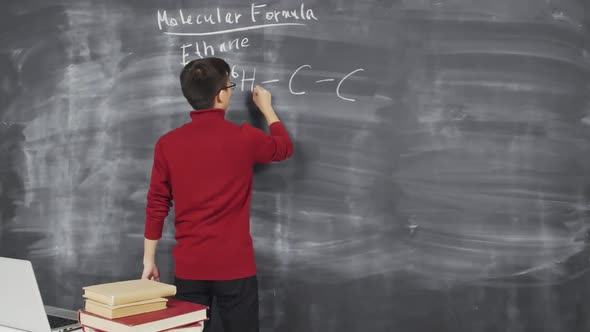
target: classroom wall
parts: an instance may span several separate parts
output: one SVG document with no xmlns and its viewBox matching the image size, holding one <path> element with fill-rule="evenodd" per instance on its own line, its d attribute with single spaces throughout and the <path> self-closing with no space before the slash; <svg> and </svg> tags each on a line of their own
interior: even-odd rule
<svg viewBox="0 0 590 332">
<path fill-rule="evenodd" d="M 481 0 L 259 1 L 162 1 L 19 0 L 0 3 L 0 255 L 32 260 L 45 303 L 77 310 L 82 305 L 81 286 L 141 277 L 144 212 L 154 144 L 160 135 L 189 121 L 190 107 L 182 96 L 177 78 L 183 63 L 207 54 L 223 57 L 232 65 L 232 80 L 238 84 L 226 118 L 238 124 L 246 121 L 264 128 L 264 123 L 252 108 L 248 92 L 255 83 L 271 90 L 275 106 L 295 143 L 295 154 L 288 162 L 256 168 L 251 223 L 259 271 L 262 331 L 466 331 L 590 331 L 588 249 L 590 153 L 590 4 L 581 0 Z M 163 281 L 173 282 L 172 249 L 174 242 L 173 213 L 166 223 L 157 258 Z"/>
</svg>

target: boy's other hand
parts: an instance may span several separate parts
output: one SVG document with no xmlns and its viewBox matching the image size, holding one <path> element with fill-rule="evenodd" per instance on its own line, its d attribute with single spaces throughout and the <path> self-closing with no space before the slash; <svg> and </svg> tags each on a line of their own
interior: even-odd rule
<svg viewBox="0 0 590 332">
<path fill-rule="evenodd" d="M 143 270 L 142 277 L 140 278 L 150 280 L 159 281 L 160 279 L 160 274 L 158 269 L 155 263 L 146 263 Z"/>
</svg>

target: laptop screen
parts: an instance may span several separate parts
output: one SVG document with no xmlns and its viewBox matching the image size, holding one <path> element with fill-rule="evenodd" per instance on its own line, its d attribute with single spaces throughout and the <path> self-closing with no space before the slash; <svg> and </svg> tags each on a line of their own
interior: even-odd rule
<svg viewBox="0 0 590 332">
<path fill-rule="evenodd" d="M 0 257 L 0 294 L 0 313 L 10 313 L 10 315 L 0 315 L 0 326 L 27 331 L 40 332 L 49 332 L 50 328 L 45 311 L 31 262 L 26 260 L 22 260 Z"/>
</svg>

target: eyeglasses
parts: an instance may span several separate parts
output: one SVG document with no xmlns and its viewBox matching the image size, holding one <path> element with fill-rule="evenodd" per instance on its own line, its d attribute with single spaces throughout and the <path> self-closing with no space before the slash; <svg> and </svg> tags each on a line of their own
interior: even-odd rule
<svg viewBox="0 0 590 332">
<path fill-rule="evenodd" d="M 227 89 L 232 89 L 233 91 L 234 87 L 235 89 L 236 83 L 232 82 L 229 82 L 231 83 L 227 86 L 220 89 L 219 91 Z"/>
</svg>

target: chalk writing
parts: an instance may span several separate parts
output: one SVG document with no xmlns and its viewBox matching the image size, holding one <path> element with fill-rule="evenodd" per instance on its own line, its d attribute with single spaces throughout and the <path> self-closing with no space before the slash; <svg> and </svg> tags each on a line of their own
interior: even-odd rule
<svg viewBox="0 0 590 332">
<path fill-rule="evenodd" d="M 351 72 L 342 78 L 339 82 L 336 89 L 336 94 L 337 94 L 339 98 L 350 101 L 355 101 L 355 99 L 343 97 L 341 94 L 340 90 L 342 85 L 346 79 L 347 79 L 356 73 L 362 71 L 364 71 L 364 69 L 360 68 Z"/>
<path fill-rule="evenodd" d="M 186 10 L 181 9 L 174 15 L 166 10 L 157 10 L 157 21 L 158 29 L 164 33 L 169 35 L 192 36 L 203 36 L 233 32 L 281 26 L 300 26 L 305 25 L 304 21 L 316 21 L 318 20 L 312 8 L 306 8 L 303 2 L 296 9 L 267 10 L 267 4 L 257 4 L 252 2 L 248 16 L 234 11 L 229 11 L 218 7 L 210 12 L 199 12 L 187 13 Z M 171 31 L 179 27 L 201 25 L 211 26 L 218 25 L 230 26 L 244 24 L 244 26 L 220 30 L 193 32 Z"/>
<path fill-rule="evenodd" d="M 285 26 L 302 26 L 311 21 L 319 21 L 313 9 L 306 7 L 304 3 L 288 9 L 281 8 L 275 9 L 264 3 L 251 3 L 248 7 L 248 12 L 239 12 L 218 7 L 211 9 L 205 9 L 198 11 L 191 11 L 180 9 L 176 11 L 158 10 L 156 15 L 158 28 L 165 35 L 185 36 L 206 36 L 258 29 Z M 180 44 L 181 58 L 181 65 L 185 65 L 190 61 L 192 56 L 203 58 L 233 51 L 237 51 L 251 46 L 249 39 L 244 37 L 240 37 L 220 42 L 210 42 L 203 40 Z M 300 72 L 312 69 L 312 65 L 304 64 L 293 71 L 287 78 L 272 78 L 258 82 L 264 85 L 281 83 L 283 79 L 287 82 L 289 92 L 294 95 L 304 95 L 308 92 L 303 86 L 310 88 L 308 84 L 298 83 L 298 77 Z M 317 84 L 329 85 L 333 82 L 337 82 L 334 87 L 336 96 L 343 100 L 353 102 L 357 100 L 346 95 L 343 88 L 347 80 L 364 69 L 358 68 L 339 78 L 324 78 L 313 81 Z M 238 71 L 234 65 L 231 75 L 235 79 L 239 79 L 239 86 L 242 91 L 252 91 L 257 81 L 257 69 L 253 68 L 247 71 L 244 67 Z M 186 27 L 214 27 L 205 31 L 186 31 Z"/>
<path fill-rule="evenodd" d="M 239 79 L 238 86 L 241 91 L 252 91 L 256 83 L 256 77 L 257 69 L 246 70 L 246 68 L 240 68 L 236 65 L 233 65 L 231 75 L 233 79 Z M 303 95 L 307 93 L 305 89 L 296 86 L 296 78 L 301 71 L 305 69 L 311 69 L 312 65 L 304 64 L 297 68 L 289 75 L 288 84 L 289 92 L 294 95 Z M 357 73 L 364 71 L 364 68 L 359 68 L 352 71 L 338 80 L 338 83 L 335 89 L 336 96 L 341 99 L 352 102 L 356 101 L 356 99 L 344 96 L 342 92 L 342 88 L 345 82 Z M 260 84 L 272 84 L 281 82 L 281 79 L 273 79 L 269 80 L 261 81 Z M 328 78 L 315 81 L 315 83 L 324 83 L 337 81 L 335 78 Z"/>
<path fill-rule="evenodd" d="M 157 10 L 156 16 L 158 29 L 166 35 L 185 36 L 209 36 L 250 30 L 283 26 L 305 26 L 307 21 L 317 21 L 318 19 L 312 8 L 306 8 L 303 2 L 298 7 L 286 9 L 272 9 L 266 4 L 257 4 L 253 3 L 248 7 L 249 13 L 242 13 L 217 7 L 213 9 L 206 9 L 199 11 L 189 11 L 182 9 L 175 11 Z M 179 47 L 181 51 L 181 64 L 186 65 L 189 61 L 191 55 L 195 55 L 200 58 L 211 56 L 216 56 L 216 53 L 222 53 L 239 50 L 250 46 L 248 38 L 241 37 L 219 43 L 212 43 L 204 40 L 187 43 L 182 43 Z M 210 31 L 177 31 L 175 30 L 193 26 L 202 27 L 216 27 Z"/>
<path fill-rule="evenodd" d="M 214 46 L 204 41 L 187 44 L 183 44 L 181 47 L 182 53 L 182 59 L 181 63 L 184 67 L 189 61 L 189 55 L 194 54 L 201 58 L 211 56 L 215 56 L 216 52 L 223 53 L 228 52 L 234 50 L 238 50 L 250 46 L 248 38 L 237 38 L 232 40 L 223 42 Z"/>
</svg>

